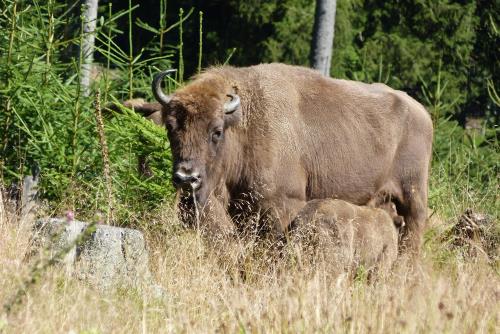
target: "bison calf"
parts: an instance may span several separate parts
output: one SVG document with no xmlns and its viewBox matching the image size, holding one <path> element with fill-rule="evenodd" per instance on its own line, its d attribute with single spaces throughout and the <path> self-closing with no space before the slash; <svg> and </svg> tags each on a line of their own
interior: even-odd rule
<svg viewBox="0 0 500 334">
<path fill-rule="evenodd" d="M 315 253 L 320 252 L 326 255 L 327 260 L 344 267 L 346 269 L 353 269 L 362 266 L 371 271 L 376 268 L 383 270 L 389 269 L 397 258 L 398 250 L 398 232 L 393 219 L 387 211 L 382 209 L 363 206 L 357 206 L 342 200 L 326 199 L 309 201 L 292 222 L 291 233 L 292 242 L 297 240 L 307 247 L 314 249 Z"/>
</svg>

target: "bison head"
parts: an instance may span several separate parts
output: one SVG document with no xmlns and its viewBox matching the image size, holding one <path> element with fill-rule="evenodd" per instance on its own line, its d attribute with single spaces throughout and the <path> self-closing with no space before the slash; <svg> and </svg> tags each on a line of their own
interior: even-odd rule
<svg viewBox="0 0 500 334">
<path fill-rule="evenodd" d="M 240 121 L 241 115 L 239 96 L 231 92 L 219 78 L 201 78 L 182 88 L 172 95 L 165 95 L 161 88 L 161 83 L 164 77 L 176 70 L 169 70 L 157 74 L 153 81 L 152 86 L 155 97 L 163 106 L 163 120 L 166 126 L 174 161 L 172 180 L 175 187 L 194 194 L 199 204 L 203 205 L 220 181 L 223 167 L 224 154 L 227 149 L 226 130 Z"/>
</svg>

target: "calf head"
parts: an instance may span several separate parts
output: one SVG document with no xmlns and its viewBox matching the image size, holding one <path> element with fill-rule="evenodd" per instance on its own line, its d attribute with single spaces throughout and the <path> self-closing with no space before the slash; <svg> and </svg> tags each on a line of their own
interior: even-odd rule
<svg viewBox="0 0 500 334">
<path fill-rule="evenodd" d="M 225 156 L 229 147 L 226 132 L 228 128 L 237 124 L 241 118 L 240 98 L 219 78 L 200 78 L 171 95 L 164 94 L 161 88 L 161 83 L 164 77 L 175 70 L 169 70 L 158 74 L 153 79 L 152 87 L 155 97 L 163 106 L 163 121 L 166 126 L 174 161 L 172 180 L 175 187 L 194 195 L 199 205 L 204 205 L 208 197 L 222 180 Z"/>
</svg>

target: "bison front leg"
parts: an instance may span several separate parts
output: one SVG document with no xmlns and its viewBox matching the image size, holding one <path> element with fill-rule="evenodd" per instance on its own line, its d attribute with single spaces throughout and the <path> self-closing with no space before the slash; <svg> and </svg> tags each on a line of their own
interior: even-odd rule
<svg viewBox="0 0 500 334">
<path fill-rule="evenodd" d="M 234 237 L 236 234 L 235 226 L 226 209 L 227 207 L 226 203 L 212 195 L 203 206 L 198 208 L 197 218 L 196 216 L 198 227 L 201 231 L 212 239 L 226 239 L 229 237 Z"/>
<path fill-rule="evenodd" d="M 230 217 L 227 212 L 225 203 L 222 199 L 215 196 L 209 196 L 208 200 L 202 204 L 196 202 L 192 195 L 179 193 L 178 196 L 178 204 L 177 202 L 178 215 L 183 224 L 190 227 L 195 228 L 207 236 L 213 239 L 225 239 L 234 236 L 236 232 L 235 227 Z"/>
<path fill-rule="evenodd" d="M 292 161 L 286 163 L 287 169 L 278 172 L 274 175 L 296 175 L 293 179 L 287 178 L 269 179 L 262 183 L 266 185 L 261 188 L 259 193 L 263 195 L 260 204 L 264 224 L 275 237 L 280 238 L 284 237 L 289 228 L 292 221 L 300 210 L 306 205 L 306 198 L 307 178 L 304 171 L 299 167 L 294 168 L 291 166 L 300 166 L 300 163 Z"/>
<path fill-rule="evenodd" d="M 218 197 L 211 195 L 203 205 L 195 202 L 192 196 L 183 199 L 188 203 L 188 210 L 182 208 L 179 213 L 183 212 L 184 220 L 202 236 L 207 250 L 213 258 L 215 258 L 220 267 L 227 270 L 228 274 L 233 275 L 238 272 L 242 258 L 242 249 L 240 240 L 237 234 L 236 228 L 226 209 L 226 203 L 223 198 Z M 179 208 L 183 204 L 179 203 Z"/>
<path fill-rule="evenodd" d="M 263 214 L 262 218 L 264 223 L 268 228 L 272 235 L 281 238 L 288 230 L 291 222 L 300 210 L 305 206 L 306 202 L 305 198 L 287 197 L 280 197 L 282 198 L 264 201 L 262 208 Z"/>
</svg>

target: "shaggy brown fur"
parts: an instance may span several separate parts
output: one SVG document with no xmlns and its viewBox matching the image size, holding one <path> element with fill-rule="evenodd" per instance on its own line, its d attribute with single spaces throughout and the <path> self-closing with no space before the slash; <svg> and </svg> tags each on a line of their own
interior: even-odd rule
<svg viewBox="0 0 500 334">
<path fill-rule="evenodd" d="M 281 64 L 263 64 L 246 68 L 214 67 L 195 77 L 192 82 L 177 90 L 168 102 L 163 102 L 163 118 L 166 124 L 174 158 L 174 168 L 187 164 L 199 173 L 202 182 L 194 197 L 201 208 L 200 224 L 217 233 L 232 232 L 234 228 L 234 218 L 251 211 L 262 220 L 270 221 L 275 231 L 284 231 L 301 208 L 311 199 L 337 198 L 359 205 L 365 205 L 384 194 L 396 205 L 398 214 L 403 216 L 406 226 L 403 232 L 407 246 L 418 252 L 426 218 L 428 175 L 433 133 L 432 121 L 423 106 L 403 92 L 392 89 L 382 84 L 372 84 L 327 78 L 312 69 Z M 229 99 L 226 94 L 237 94 L 241 99 L 241 107 L 230 115 L 224 113 L 223 106 Z M 185 194 L 183 204 L 190 201 Z"/>
<path fill-rule="evenodd" d="M 301 243 L 306 246 L 311 246 L 315 251 L 319 251 L 328 256 L 335 256 L 335 263 L 340 262 L 344 267 L 355 268 L 361 265 L 370 270 L 375 268 L 384 269 L 389 269 L 396 260 L 398 251 L 398 233 L 397 229 L 388 213 L 381 209 L 357 206 L 341 200 L 326 199 L 309 201 L 292 222 L 291 235 L 292 241 Z"/>
</svg>

